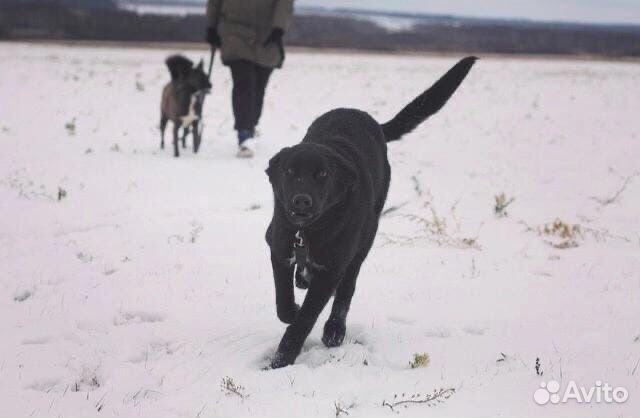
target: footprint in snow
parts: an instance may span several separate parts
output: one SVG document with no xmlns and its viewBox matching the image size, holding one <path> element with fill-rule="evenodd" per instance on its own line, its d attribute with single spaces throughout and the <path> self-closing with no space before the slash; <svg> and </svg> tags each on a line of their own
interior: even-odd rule
<svg viewBox="0 0 640 418">
<path fill-rule="evenodd" d="M 481 336 L 485 334 L 486 330 L 487 329 L 480 327 L 468 326 L 464 328 L 463 329 L 464 332 L 470 335 L 477 336 Z"/>
<path fill-rule="evenodd" d="M 148 343 L 145 347 L 128 357 L 127 362 L 134 364 L 146 362 L 151 359 L 161 356 L 170 356 L 182 349 L 185 344 L 185 342 L 157 340 Z"/>
<path fill-rule="evenodd" d="M 41 345 L 46 344 L 52 341 L 52 338 L 47 336 L 42 336 L 38 337 L 24 338 L 21 342 L 22 345 Z"/>
<path fill-rule="evenodd" d="M 165 318 L 163 314 L 155 312 L 139 311 L 128 311 L 122 312 L 114 319 L 114 326 L 120 326 L 139 323 L 150 323 L 163 322 Z"/>
<path fill-rule="evenodd" d="M 30 290 L 23 290 L 15 293 L 14 298 L 13 298 L 15 302 L 23 302 L 30 298 L 33 294 L 34 293 Z"/>
<path fill-rule="evenodd" d="M 397 317 L 388 317 L 387 320 L 395 324 L 410 326 L 415 324 L 415 321 L 407 318 Z"/>
<path fill-rule="evenodd" d="M 447 329 L 441 328 L 436 328 L 438 329 L 433 329 L 426 332 L 425 333 L 426 336 L 432 338 L 447 338 L 451 337 L 451 331 Z"/>
<path fill-rule="evenodd" d="M 61 380 L 54 378 L 50 378 L 48 379 L 43 379 L 35 382 L 31 384 L 25 386 L 25 389 L 29 389 L 41 392 L 49 393 L 50 392 L 56 390 Z"/>
<path fill-rule="evenodd" d="M 356 339 L 350 340 L 346 340 L 341 346 L 333 348 L 328 348 L 319 340 L 308 340 L 303 347 L 302 351 L 295 361 L 294 366 L 304 366 L 313 369 L 328 365 L 333 365 L 341 367 L 363 367 L 380 365 L 380 359 L 372 353 L 368 346 Z M 276 346 L 265 352 L 258 362 L 257 366 L 263 370 L 270 370 L 270 363 L 276 348 Z"/>
</svg>

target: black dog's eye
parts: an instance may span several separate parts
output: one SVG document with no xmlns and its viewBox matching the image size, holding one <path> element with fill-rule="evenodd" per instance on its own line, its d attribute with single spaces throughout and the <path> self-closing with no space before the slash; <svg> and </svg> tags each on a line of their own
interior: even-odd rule
<svg viewBox="0 0 640 418">
<path fill-rule="evenodd" d="M 286 171 L 287 176 L 288 175 L 292 175 L 294 174 L 294 170 L 292 168 L 288 168 Z"/>
<path fill-rule="evenodd" d="M 323 171 L 320 171 L 315 175 L 319 178 L 326 178 L 328 174 L 329 173 L 325 170 L 321 170 Z"/>
</svg>

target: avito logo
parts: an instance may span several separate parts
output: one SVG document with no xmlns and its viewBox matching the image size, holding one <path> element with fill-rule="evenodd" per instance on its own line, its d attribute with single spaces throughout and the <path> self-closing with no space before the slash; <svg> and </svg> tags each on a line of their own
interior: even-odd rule
<svg viewBox="0 0 640 418">
<path fill-rule="evenodd" d="M 575 381 L 569 381 L 564 391 L 561 391 L 560 385 L 556 380 L 540 383 L 540 388 L 535 391 L 534 396 L 534 401 L 540 405 L 566 403 L 573 400 L 577 403 L 625 403 L 629 397 L 628 391 L 622 387 L 614 387 L 605 382 L 600 381 L 596 381 L 594 386 L 588 387 L 578 386 Z"/>
</svg>

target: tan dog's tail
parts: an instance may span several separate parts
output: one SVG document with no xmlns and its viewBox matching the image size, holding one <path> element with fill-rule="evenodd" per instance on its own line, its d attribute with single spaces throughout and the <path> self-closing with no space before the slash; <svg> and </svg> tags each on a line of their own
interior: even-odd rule
<svg viewBox="0 0 640 418">
<path fill-rule="evenodd" d="M 182 78 L 190 72 L 193 67 L 193 62 L 187 58 L 181 55 L 172 55 L 165 60 L 166 64 L 170 72 L 172 81 Z"/>
</svg>

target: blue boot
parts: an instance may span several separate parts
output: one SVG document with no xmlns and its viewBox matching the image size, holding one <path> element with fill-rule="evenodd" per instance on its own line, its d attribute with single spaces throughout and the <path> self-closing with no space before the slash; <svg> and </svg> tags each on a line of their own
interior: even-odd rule
<svg viewBox="0 0 640 418">
<path fill-rule="evenodd" d="M 242 130 L 238 130 L 238 134 L 237 132 L 239 146 L 238 151 L 236 155 L 239 158 L 251 158 L 254 156 L 254 152 L 249 143 L 252 141 L 246 142 L 250 139 L 254 137 L 254 129 L 242 129 Z"/>
</svg>

